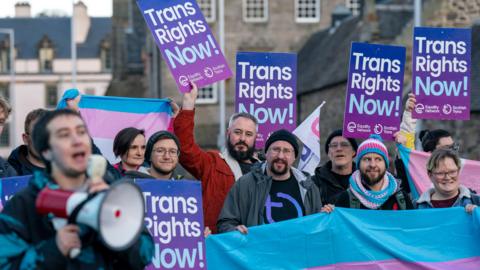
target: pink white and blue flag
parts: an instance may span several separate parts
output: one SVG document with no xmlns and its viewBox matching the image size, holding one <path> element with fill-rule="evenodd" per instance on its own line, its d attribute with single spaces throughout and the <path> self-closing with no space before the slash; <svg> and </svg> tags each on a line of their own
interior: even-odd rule
<svg viewBox="0 0 480 270">
<path fill-rule="evenodd" d="M 82 95 L 79 105 L 81 114 L 87 124 L 90 133 L 95 143 L 105 157 L 112 163 L 116 161 L 113 151 L 113 141 L 117 133 L 121 130 L 127 127 L 134 127 L 140 129 L 144 129 L 147 139 L 154 133 L 161 130 L 168 130 L 170 126 L 171 120 L 172 110 L 168 99 L 153 99 L 95 96 Z"/>
<path fill-rule="evenodd" d="M 398 145 L 398 151 L 405 168 L 406 173 L 413 198 L 418 199 L 419 195 L 428 190 L 432 185 L 426 169 L 426 165 L 431 153 L 428 153 L 410 149 L 402 145 Z M 461 184 L 476 191 L 480 191 L 480 161 L 461 159 L 462 165 L 459 177 Z"/>
</svg>

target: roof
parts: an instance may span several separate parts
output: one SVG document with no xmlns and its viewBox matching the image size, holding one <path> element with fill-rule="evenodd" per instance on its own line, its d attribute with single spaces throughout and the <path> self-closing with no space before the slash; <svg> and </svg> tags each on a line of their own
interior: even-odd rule
<svg viewBox="0 0 480 270">
<path fill-rule="evenodd" d="M 359 17 L 349 17 L 342 22 L 337 28 L 324 30 L 313 34 L 303 47 L 298 54 L 298 85 L 297 94 L 299 95 L 314 91 L 333 85 L 347 81 L 351 42 L 360 40 L 360 32 L 361 22 Z"/>
<path fill-rule="evenodd" d="M 53 42 L 56 58 L 70 58 L 71 38 L 70 17 L 36 17 L 32 18 L 6 18 L 0 19 L 0 28 L 13 28 L 15 31 L 15 45 L 17 49 L 17 59 L 35 59 L 38 55 L 38 46 L 43 37 L 47 36 L 49 40 Z M 103 17 L 91 17 L 91 26 L 86 41 L 81 44 L 77 44 L 77 58 L 95 58 L 99 56 L 100 46 L 103 39 L 107 38 L 112 31 L 112 27 L 111 18 Z"/>
</svg>

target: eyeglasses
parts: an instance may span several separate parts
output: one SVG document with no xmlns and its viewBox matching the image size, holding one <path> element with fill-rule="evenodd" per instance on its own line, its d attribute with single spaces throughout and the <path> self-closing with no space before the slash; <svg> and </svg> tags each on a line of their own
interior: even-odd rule
<svg viewBox="0 0 480 270">
<path fill-rule="evenodd" d="M 170 157 L 177 156 L 179 155 L 179 150 L 177 149 L 172 149 L 174 148 L 169 149 L 161 148 L 156 148 L 152 151 L 156 154 L 164 156 L 167 152 L 168 153 Z"/>
<path fill-rule="evenodd" d="M 440 147 L 442 149 L 446 149 L 451 150 L 457 152 L 459 151 L 460 145 L 460 144 L 456 142 L 451 145 L 448 145 Z"/>
<path fill-rule="evenodd" d="M 276 155 L 279 155 L 281 151 L 285 156 L 289 156 L 293 154 L 294 150 L 292 149 L 278 147 L 274 147 L 269 149 L 270 152 Z"/>
<path fill-rule="evenodd" d="M 444 179 L 448 176 L 450 178 L 454 178 L 458 176 L 459 172 L 459 170 L 451 170 L 453 171 L 443 172 L 432 172 L 432 173 L 436 178 L 440 179 Z"/>
<path fill-rule="evenodd" d="M 342 142 L 338 143 L 334 142 L 329 144 L 329 148 L 334 148 L 334 149 L 338 147 L 342 148 L 343 149 L 347 148 L 351 146 L 349 142 Z"/>
</svg>

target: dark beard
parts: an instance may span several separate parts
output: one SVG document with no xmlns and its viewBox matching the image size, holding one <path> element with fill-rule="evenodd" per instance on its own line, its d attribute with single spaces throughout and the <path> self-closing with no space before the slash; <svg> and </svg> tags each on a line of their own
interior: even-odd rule
<svg viewBox="0 0 480 270">
<path fill-rule="evenodd" d="M 285 175 L 289 169 L 288 166 L 288 165 L 285 161 L 278 158 L 274 160 L 273 160 L 271 164 L 270 165 L 270 170 L 272 173 L 273 174 L 279 176 Z M 274 164 L 274 163 L 279 162 L 284 163 L 285 167 L 283 170 L 279 171 L 275 169 Z"/>
<path fill-rule="evenodd" d="M 255 151 L 254 147 L 249 147 L 245 142 L 241 141 L 237 143 L 234 145 L 231 143 L 229 138 L 227 138 L 227 148 L 229 153 L 235 160 L 240 161 L 245 161 L 250 159 L 253 157 L 254 149 Z M 247 151 L 238 151 L 233 148 L 237 145 L 243 145 L 247 147 Z"/>
<path fill-rule="evenodd" d="M 368 185 L 369 186 L 373 186 L 381 181 L 384 177 L 386 173 L 386 170 L 384 173 L 380 175 L 376 178 L 372 179 L 369 178 L 367 174 L 365 174 L 362 172 L 360 172 L 361 178 L 363 183 Z"/>
<path fill-rule="evenodd" d="M 166 171 L 160 168 L 157 168 L 152 162 L 151 165 L 151 169 L 152 169 L 159 174 L 165 175 L 169 175 L 172 174 L 175 169 L 175 167 L 171 170 L 170 171 Z"/>
</svg>

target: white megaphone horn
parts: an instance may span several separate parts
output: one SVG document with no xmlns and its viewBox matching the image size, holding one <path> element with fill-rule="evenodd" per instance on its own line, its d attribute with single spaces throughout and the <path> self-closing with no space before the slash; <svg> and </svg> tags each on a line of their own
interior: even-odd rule
<svg viewBox="0 0 480 270">
<path fill-rule="evenodd" d="M 81 223 L 89 226 L 98 232 L 100 238 L 109 249 L 117 251 L 124 250 L 130 247 L 138 238 L 142 230 L 144 222 L 144 203 L 142 193 L 138 186 L 127 180 L 118 181 L 111 185 L 109 189 L 98 193 L 90 194 L 86 192 L 74 192 L 44 188 L 39 194 L 36 201 L 36 205 L 37 211 L 41 214 L 51 214 L 61 218 L 68 218 L 69 223 Z"/>
</svg>

